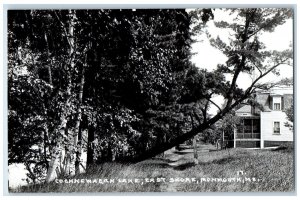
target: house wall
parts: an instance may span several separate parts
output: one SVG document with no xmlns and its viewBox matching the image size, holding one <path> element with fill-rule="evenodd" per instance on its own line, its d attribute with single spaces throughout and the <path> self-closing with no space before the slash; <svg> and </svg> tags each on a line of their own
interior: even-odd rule
<svg viewBox="0 0 300 200">
<path fill-rule="evenodd" d="M 251 139 L 251 142 L 256 142 L 260 140 L 260 147 L 262 148 L 280 144 L 293 143 L 293 130 L 290 130 L 290 128 L 285 126 L 285 124 L 288 120 L 284 111 L 292 106 L 293 102 L 293 86 L 279 86 L 267 91 L 260 91 L 256 94 L 255 99 L 260 105 L 253 108 L 247 104 L 236 109 L 236 116 L 243 117 L 260 116 L 260 127 L 261 139 Z M 235 128 L 234 137 L 234 147 L 244 146 L 240 143 L 250 141 L 249 139 L 237 138 L 237 131 Z M 280 122 L 280 134 L 274 132 L 274 122 Z M 280 104 L 280 110 L 274 110 L 274 103 Z"/>
<path fill-rule="evenodd" d="M 261 148 L 264 148 L 264 141 L 293 141 L 293 131 L 288 128 L 289 127 L 284 126 L 285 122 L 287 122 L 286 114 L 284 112 L 280 111 L 272 111 L 270 112 L 261 112 Z M 276 121 L 280 122 L 280 134 L 274 134 L 274 122 Z"/>
</svg>

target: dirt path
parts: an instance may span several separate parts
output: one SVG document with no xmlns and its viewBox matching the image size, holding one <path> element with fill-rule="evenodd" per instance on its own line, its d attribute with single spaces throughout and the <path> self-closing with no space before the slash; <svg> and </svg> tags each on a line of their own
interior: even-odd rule
<svg viewBox="0 0 300 200">
<path fill-rule="evenodd" d="M 171 171 L 173 179 L 178 177 L 178 178 L 182 177 L 182 170 L 186 169 L 186 168 L 194 166 L 193 153 L 193 149 L 187 146 L 185 147 L 184 147 L 180 150 L 175 150 L 174 148 L 167 151 L 166 151 L 163 159 L 167 164 L 170 168 L 169 170 Z M 172 183 L 167 183 L 162 185 L 161 187 L 161 191 L 164 192 L 178 192 L 179 189 L 181 184 L 179 182 L 176 182 Z M 211 145 L 199 145 L 197 149 L 198 153 L 204 153 L 215 150 L 215 147 Z"/>
<path fill-rule="evenodd" d="M 180 165 L 180 164 L 185 157 L 185 155 L 176 154 L 174 149 L 173 149 L 166 152 L 163 159 L 170 168 L 169 169 L 169 170 L 174 178 L 179 177 L 180 177 L 180 171 L 173 169 L 175 168 Z M 161 187 L 160 191 L 163 192 L 178 192 L 179 183 L 173 182 L 175 183 L 171 183 L 167 182 L 167 183 L 161 185 Z"/>
</svg>

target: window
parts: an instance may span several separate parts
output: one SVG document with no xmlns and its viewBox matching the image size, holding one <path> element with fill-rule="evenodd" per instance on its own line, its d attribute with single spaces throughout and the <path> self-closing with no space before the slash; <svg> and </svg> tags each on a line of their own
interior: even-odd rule
<svg viewBox="0 0 300 200">
<path fill-rule="evenodd" d="M 244 133 L 252 133 L 252 119 L 244 119 Z"/>
<path fill-rule="evenodd" d="M 274 122 L 274 134 L 280 134 L 280 122 Z"/>
<path fill-rule="evenodd" d="M 258 119 L 253 119 L 253 133 L 260 133 L 260 120 Z"/>
<path fill-rule="evenodd" d="M 274 103 L 274 110 L 280 110 L 280 103 Z"/>
<path fill-rule="evenodd" d="M 236 137 L 239 138 L 252 139 L 250 138 L 260 139 L 260 119 L 255 119 L 245 118 L 241 120 L 239 124 L 237 124 L 236 128 Z"/>
</svg>

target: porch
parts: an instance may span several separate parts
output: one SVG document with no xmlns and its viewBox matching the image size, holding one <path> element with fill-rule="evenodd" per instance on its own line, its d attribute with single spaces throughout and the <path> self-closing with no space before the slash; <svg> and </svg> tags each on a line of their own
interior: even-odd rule
<svg viewBox="0 0 300 200">
<path fill-rule="evenodd" d="M 249 117 L 243 117 L 238 125 L 237 124 L 236 130 L 234 136 L 234 147 L 245 148 L 260 148 L 260 141 L 261 137 L 260 126 L 260 118 L 257 116 L 253 116 Z"/>
</svg>

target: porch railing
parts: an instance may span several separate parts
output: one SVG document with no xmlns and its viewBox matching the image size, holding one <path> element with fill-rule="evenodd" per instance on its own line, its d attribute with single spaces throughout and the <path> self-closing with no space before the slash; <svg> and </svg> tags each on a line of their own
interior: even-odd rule
<svg viewBox="0 0 300 200">
<path fill-rule="evenodd" d="M 237 133 L 236 136 L 237 139 L 260 139 L 260 133 Z"/>
</svg>

